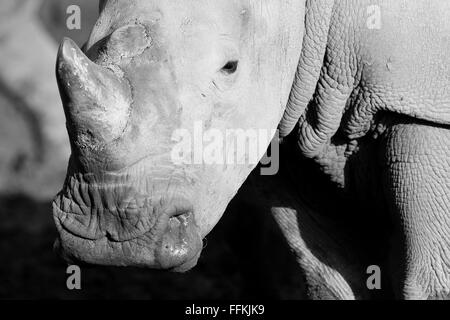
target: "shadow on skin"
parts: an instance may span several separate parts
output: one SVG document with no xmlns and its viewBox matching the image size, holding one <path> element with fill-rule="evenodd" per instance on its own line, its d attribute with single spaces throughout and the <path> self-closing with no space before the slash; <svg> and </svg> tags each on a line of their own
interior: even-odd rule
<svg viewBox="0 0 450 320">
<path fill-rule="evenodd" d="M 248 179 L 246 185 L 256 190 L 255 199 L 259 199 L 260 206 L 266 210 L 272 207 L 279 208 L 291 208 L 297 211 L 296 217 L 299 230 L 306 247 L 321 263 L 338 271 L 352 289 L 355 294 L 365 299 L 392 299 L 393 297 L 387 260 L 391 230 L 391 223 L 386 215 L 380 213 L 379 201 L 372 195 L 368 197 L 367 202 L 360 202 L 354 193 L 349 193 L 337 188 L 321 170 L 313 160 L 309 160 L 297 153 L 295 137 L 291 136 L 285 139 L 280 149 L 280 157 L 281 161 L 279 174 L 273 177 L 269 176 L 262 177 L 257 175 L 255 170 L 251 178 L 253 182 Z M 369 276 L 366 271 L 369 265 L 379 265 L 382 271 L 382 290 L 367 291 L 366 281 Z M 330 265 L 328 261 L 333 260 L 333 252 L 337 248 L 351 267 L 336 262 Z M 366 149 L 359 155 L 363 159 L 370 157 L 374 150 Z M 333 298 L 333 294 L 327 291 L 318 294 L 323 298 Z M 354 179 L 350 174 L 351 170 L 346 168 L 346 180 Z M 329 240 L 330 247 L 325 248 L 319 244 Z M 317 236 L 317 229 L 321 235 Z"/>
</svg>

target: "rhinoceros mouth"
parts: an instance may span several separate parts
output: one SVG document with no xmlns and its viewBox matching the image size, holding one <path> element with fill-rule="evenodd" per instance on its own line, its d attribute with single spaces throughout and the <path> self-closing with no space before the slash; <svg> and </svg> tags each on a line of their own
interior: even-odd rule
<svg viewBox="0 0 450 320">
<path fill-rule="evenodd" d="M 65 260 L 70 263 L 82 263 L 98 265 L 119 266 L 131 266 L 149 268 L 162 269 L 177 272 L 184 272 L 194 267 L 199 259 L 203 245 L 196 229 L 191 222 L 193 214 L 189 213 L 187 214 L 169 218 L 167 227 L 159 237 L 155 237 L 156 233 L 150 230 L 139 237 L 124 241 L 112 241 L 105 236 L 95 240 L 85 239 L 73 233 L 60 223 L 56 223 L 59 232 L 59 236 L 55 242 L 55 251 Z"/>
<path fill-rule="evenodd" d="M 136 266 L 167 269 L 175 271 L 184 271 L 194 266 L 200 254 L 202 247 L 202 239 L 196 223 L 192 203 L 182 197 L 173 197 L 161 199 L 157 199 L 137 193 L 132 187 L 127 187 L 123 184 L 85 185 L 72 180 L 53 202 L 54 219 L 59 232 L 58 251 L 67 261 L 79 261 L 91 264 L 126 266 Z"/>
<path fill-rule="evenodd" d="M 131 214 L 129 208 L 123 209 L 105 210 L 105 209 L 82 207 L 78 206 L 77 212 L 64 210 L 61 201 L 57 198 L 53 203 L 54 217 L 57 223 L 67 232 L 77 237 L 88 240 L 98 240 L 104 238 L 112 242 L 124 242 L 133 240 L 146 235 L 150 237 L 153 233 L 157 234 L 168 223 L 172 224 L 177 223 L 184 225 L 189 222 L 194 224 L 194 217 L 191 206 L 181 207 L 179 205 L 167 210 L 157 218 L 153 207 L 143 206 L 139 208 L 134 207 Z M 112 223 L 120 225 L 114 229 L 108 228 L 108 223 L 101 223 L 102 219 L 106 215 L 110 215 L 119 218 L 113 219 Z M 128 217 L 126 222 L 120 221 L 125 215 L 136 215 L 135 219 Z M 117 228 L 125 229 L 127 225 L 131 226 L 132 230 L 117 231 Z M 143 212 L 143 214 L 137 214 L 137 212 Z M 82 222 L 87 219 L 87 223 Z M 180 203 L 179 198 L 176 202 Z M 87 210 L 88 214 L 84 214 Z"/>
</svg>

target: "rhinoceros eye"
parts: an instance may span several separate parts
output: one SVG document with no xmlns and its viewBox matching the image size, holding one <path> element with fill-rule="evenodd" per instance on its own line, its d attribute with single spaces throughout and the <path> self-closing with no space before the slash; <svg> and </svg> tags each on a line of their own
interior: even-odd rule
<svg viewBox="0 0 450 320">
<path fill-rule="evenodd" d="M 238 61 L 236 60 L 232 60 L 234 61 L 229 61 L 222 67 L 221 71 L 227 74 L 232 74 L 236 72 L 238 65 Z"/>
</svg>

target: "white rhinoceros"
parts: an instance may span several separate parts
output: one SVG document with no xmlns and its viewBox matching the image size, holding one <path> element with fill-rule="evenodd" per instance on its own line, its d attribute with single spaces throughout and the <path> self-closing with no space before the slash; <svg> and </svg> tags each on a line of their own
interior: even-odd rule
<svg viewBox="0 0 450 320">
<path fill-rule="evenodd" d="M 261 147 L 244 151 L 226 148 L 224 159 L 207 142 L 222 140 L 220 146 L 228 145 L 238 132 L 273 132 L 279 125 L 283 136 L 298 128 L 284 143 L 279 173 L 274 176 L 260 176 L 258 170 L 252 173 L 259 206 L 270 208 L 297 257 L 306 279 L 311 297 L 347 299 L 367 297 L 365 248 L 358 232 L 345 225 L 345 209 L 334 216 L 317 208 L 325 207 L 315 203 L 337 201 L 335 208 L 361 207 L 368 212 L 381 208 L 394 218 L 391 266 L 389 281 L 399 298 L 443 298 L 450 293 L 449 145 L 450 133 L 449 55 L 450 5 L 448 1 L 275 0 L 167 1 L 145 0 L 109 0 L 100 2 L 101 13 L 83 52 L 69 39 L 63 41 L 58 55 L 57 76 L 66 115 L 72 153 L 64 188 L 54 200 L 54 217 L 59 232 L 58 247 L 65 258 L 89 263 L 126 266 L 130 265 L 184 271 L 195 265 L 202 249 L 202 240 L 219 220 L 227 205 L 256 166 L 249 158 L 261 158 L 269 144 L 268 138 Z M 307 157 L 315 159 L 316 179 L 304 182 L 301 164 Z M 310 192 L 304 183 L 319 183 L 324 176 L 335 183 L 328 193 Z M 181 143 L 191 148 L 175 161 Z"/>
</svg>

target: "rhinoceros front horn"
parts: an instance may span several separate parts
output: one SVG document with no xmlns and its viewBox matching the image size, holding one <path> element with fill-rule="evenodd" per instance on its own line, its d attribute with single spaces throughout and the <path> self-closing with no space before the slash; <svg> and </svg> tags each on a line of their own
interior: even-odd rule
<svg viewBox="0 0 450 320">
<path fill-rule="evenodd" d="M 67 120 L 69 135 L 73 144 L 82 148 L 82 144 L 94 146 L 103 145 L 117 138 L 123 133 L 128 120 L 131 103 L 131 92 L 129 84 L 110 69 L 96 64 L 87 57 L 72 40 L 65 38 L 60 45 L 57 60 L 56 71 L 58 84 Z"/>
</svg>

